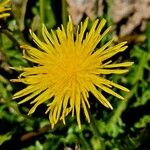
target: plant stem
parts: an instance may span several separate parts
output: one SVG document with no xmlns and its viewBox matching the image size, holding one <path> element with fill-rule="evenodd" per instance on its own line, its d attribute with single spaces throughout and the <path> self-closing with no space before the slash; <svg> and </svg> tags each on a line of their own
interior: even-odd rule
<svg viewBox="0 0 150 150">
<path fill-rule="evenodd" d="M 128 101 L 133 95 L 134 94 L 137 87 L 136 84 L 127 96 L 126 95 L 125 101 L 120 104 L 116 109 L 114 112 L 113 116 L 112 116 L 108 122 L 108 124 L 116 124 L 118 120 L 122 114 L 123 112 L 126 108 L 128 104 Z"/>
<path fill-rule="evenodd" d="M 12 33 L 6 29 L 2 29 L 1 32 L 7 36 L 13 43 L 16 47 L 17 46 L 18 49 L 21 49 L 20 46 L 19 42 L 15 39 Z"/>
<path fill-rule="evenodd" d="M 90 120 L 90 125 L 94 133 L 97 137 L 100 137 L 100 135 L 99 131 L 96 126 L 95 121 L 90 111 L 89 113 L 90 118 L 91 122 Z"/>
<path fill-rule="evenodd" d="M 95 121 L 90 111 L 87 112 L 89 112 L 90 120 L 90 124 L 91 128 L 93 131 L 93 132 L 99 143 L 101 150 L 105 149 L 105 145 L 102 138 L 101 137 L 100 133 L 95 123 Z"/>
<path fill-rule="evenodd" d="M 62 0 L 62 22 L 65 28 L 66 28 L 67 22 L 67 5 L 66 0 Z"/>
<path fill-rule="evenodd" d="M 150 51 L 150 22 L 148 22 L 147 29 L 147 46 L 149 53 Z"/>
<path fill-rule="evenodd" d="M 50 125 L 45 125 L 45 126 L 41 128 L 36 131 L 31 132 L 27 133 L 26 133 L 20 137 L 21 142 L 27 141 L 30 140 L 35 137 L 46 132 L 50 132 L 54 131 L 50 129 Z"/>
<path fill-rule="evenodd" d="M 44 0 L 40 0 L 40 14 L 41 22 L 44 23 L 45 14 L 44 13 Z"/>
</svg>

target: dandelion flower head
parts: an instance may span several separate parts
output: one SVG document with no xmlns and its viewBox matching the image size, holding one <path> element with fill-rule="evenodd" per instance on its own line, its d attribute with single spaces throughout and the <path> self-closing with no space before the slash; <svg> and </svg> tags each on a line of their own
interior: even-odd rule
<svg viewBox="0 0 150 150">
<path fill-rule="evenodd" d="M 18 92 L 14 95 L 14 99 L 24 97 L 19 103 L 20 104 L 31 100 L 31 104 L 34 104 L 32 108 L 30 109 L 29 114 L 34 113 L 37 107 L 44 102 L 48 103 L 48 108 L 46 113 L 49 113 L 49 118 L 52 129 L 56 123 L 61 119 L 65 125 L 65 117 L 69 114 L 76 115 L 79 128 L 81 128 L 81 124 L 80 113 L 82 108 L 88 122 L 90 122 L 90 118 L 89 116 L 88 109 L 90 109 L 89 94 L 90 93 L 94 95 L 98 101 L 108 108 L 112 109 L 111 105 L 107 99 L 102 93 L 101 91 L 104 91 L 120 99 L 123 99 L 123 97 L 112 90 L 113 87 L 128 92 L 128 89 L 118 84 L 104 78 L 103 75 L 112 74 L 122 74 L 128 72 L 127 67 L 131 66 L 133 62 L 113 63 L 110 58 L 120 52 L 122 52 L 128 47 L 124 45 L 127 43 L 123 42 L 116 45 L 112 46 L 113 39 L 104 44 L 102 47 L 96 48 L 99 43 L 104 36 L 109 32 L 110 28 L 109 26 L 103 33 L 102 30 L 106 23 L 106 19 L 98 20 L 100 19 L 95 20 L 89 32 L 87 32 L 87 28 L 89 20 L 87 17 L 85 21 L 78 26 L 75 32 L 71 18 L 70 16 L 67 24 L 66 31 L 63 26 L 63 25 L 55 31 L 48 32 L 48 31 L 44 24 L 42 28 L 42 33 L 44 41 L 41 41 L 36 35 L 36 34 L 30 31 L 32 37 L 34 41 L 37 46 L 37 48 L 28 45 L 24 45 L 20 46 L 25 50 L 23 54 L 24 58 L 38 65 L 31 67 L 25 67 L 21 69 L 22 73 L 20 75 L 18 79 L 13 79 L 12 82 L 21 82 L 28 85 L 27 87 Z"/>
<path fill-rule="evenodd" d="M 9 0 L 2 0 L 2 3 L 0 0 L 0 18 L 2 18 L 10 16 L 10 13 L 7 11 L 11 10 L 11 8 L 7 8 L 6 5 L 11 1 Z"/>
</svg>

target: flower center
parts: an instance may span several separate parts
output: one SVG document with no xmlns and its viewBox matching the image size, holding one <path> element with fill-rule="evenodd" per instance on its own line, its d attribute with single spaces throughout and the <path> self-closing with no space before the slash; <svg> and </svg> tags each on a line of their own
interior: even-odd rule
<svg viewBox="0 0 150 150">
<path fill-rule="evenodd" d="M 79 63 L 76 59 L 72 59 L 74 60 L 69 60 L 67 64 L 66 63 L 66 68 L 65 69 L 68 74 L 68 75 L 75 76 L 76 76 L 79 70 L 79 66 L 80 68 Z"/>
<path fill-rule="evenodd" d="M 72 78 L 76 77 L 79 72 L 80 72 L 81 68 L 81 63 L 79 62 L 81 62 L 79 58 L 70 57 L 70 58 L 63 59 L 60 64 L 61 66 L 62 71 L 70 78 Z"/>
</svg>

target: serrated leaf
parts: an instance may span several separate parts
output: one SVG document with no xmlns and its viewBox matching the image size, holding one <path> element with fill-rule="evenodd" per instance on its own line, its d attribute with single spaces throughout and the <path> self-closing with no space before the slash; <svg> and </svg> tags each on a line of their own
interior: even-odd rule
<svg viewBox="0 0 150 150">
<path fill-rule="evenodd" d="M 133 105 L 133 107 L 137 107 L 143 105 L 145 105 L 150 99 L 150 89 L 149 88 L 143 92 L 142 97 L 139 98 L 139 96 Z"/>
<path fill-rule="evenodd" d="M 141 118 L 140 119 L 138 122 L 136 122 L 134 126 L 136 127 L 134 128 L 142 128 L 146 127 L 147 124 L 150 123 L 150 115 L 145 115 Z"/>
</svg>

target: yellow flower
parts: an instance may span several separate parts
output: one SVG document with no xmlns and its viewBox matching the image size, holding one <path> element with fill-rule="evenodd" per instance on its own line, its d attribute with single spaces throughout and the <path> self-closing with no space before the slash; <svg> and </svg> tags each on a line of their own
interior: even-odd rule
<svg viewBox="0 0 150 150">
<path fill-rule="evenodd" d="M 125 50 L 128 46 L 125 46 L 126 42 L 123 42 L 114 46 L 111 46 L 113 39 L 108 42 L 100 48 L 96 48 L 98 44 L 105 35 L 109 32 L 110 28 L 111 27 L 107 28 L 102 34 L 101 32 L 103 28 L 106 23 L 106 19 L 102 19 L 100 23 L 97 18 L 93 24 L 89 32 L 86 32 L 88 24 L 88 18 L 82 23 L 78 26 L 75 35 L 74 33 L 73 24 L 71 19 L 69 16 L 69 23 L 68 21 L 66 32 L 63 26 L 55 31 L 51 30 L 50 34 L 47 29 L 43 24 L 42 33 L 44 41 L 39 40 L 37 36 L 31 31 L 30 32 L 32 37 L 38 48 L 33 47 L 28 45 L 24 45 L 20 46 L 25 50 L 23 54 L 24 58 L 38 65 L 31 67 L 26 67 L 21 69 L 23 72 L 18 79 L 13 79 L 12 82 L 21 82 L 29 85 L 24 89 L 18 92 L 14 95 L 14 99 L 25 97 L 18 103 L 20 104 L 31 100 L 31 104 L 35 105 L 30 109 L 29 114 L 32 114 L 41 103 L 48 102 L 48 108 L 46 112 L 47 114 L 49 111 L 49 118 L 52 128 L 61 119 L 65 125 L 65 117 L 71 112 L 73 117 L 75 113 L 76 115 L 79 128 L 81 128 L 80 113 L 81 108 L 82 108 L 87 119 L 89 123 L 90 121 L 88 110 L 90 108 L 89 97 L 89 92 L 93 94 L 97 99 L 101 103 L 108 108 L 113 109 L 109 102 L 101 92 L 102 90 L 120 99 L 124 99 L 123 97 L 112 90 L 113 86 L 124 91 L 128 92 L 128 89 L 120 85 L 108 80 L 103 77 L 103 75 L 112 74 L 123 74 L 129 71 L 125 68 L 132 65 L 132 62 L 117 63 L 113 64 L 110 58 L 116 54 Z"/>
<path fill-rule="evenodd" d="M 12 9 L 9 8 L 6 8 L 6 5 L 11 1 L 9 0 L 5 0 L 1 2 L 0 3 L 0 18 L 2 18 L 10 16 L 10 13 L 6 12 Z"/>
</svg>

